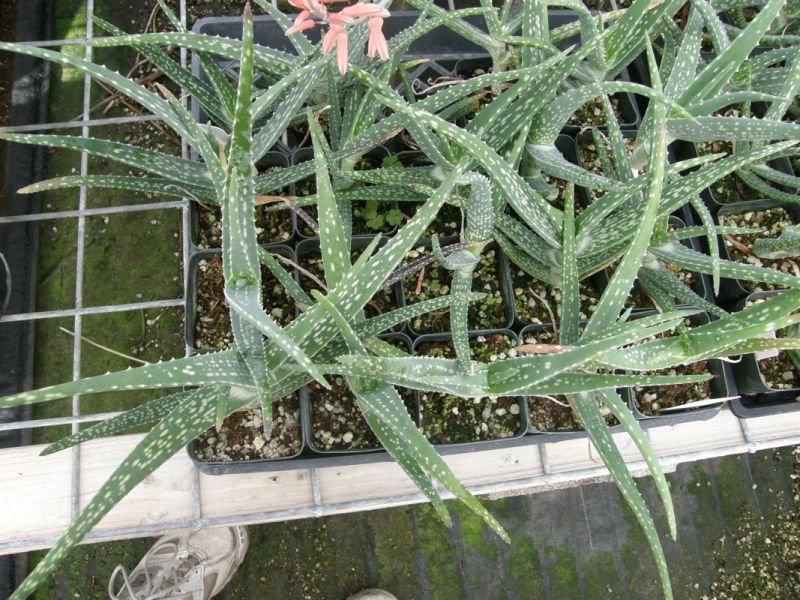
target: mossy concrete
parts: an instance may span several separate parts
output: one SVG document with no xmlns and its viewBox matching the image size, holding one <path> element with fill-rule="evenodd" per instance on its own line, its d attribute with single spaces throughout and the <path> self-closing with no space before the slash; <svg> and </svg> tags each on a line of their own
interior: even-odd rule
<svg viewBox="0 0 800 600">
<path fill-rule="evenodd" d="M 85 225 L 83 305 L 89 307 L 182 297 L 181 236 L 181 213 L 177 208 L 86 218 Z M 113 350 L 151 362 L 183 355 L 183 313 L 179 309 L 136 311 L 84 317 L 82 336 Z M 78 221 L 71 218 L 41 222 L 38 258 L 36 310 L 72 309 L 75 305 Z M 73 337 L 67 332 L 74 329 L 73 318 L 37 320 L 34 338 L 34 387 L 63 383 L 72 378 Z M 69 121 L 80 117 L 83 109 L 84 75 L 74 69 L 52 65 L 48 121 Z M 180 146 L 151 123 L 91 128 L 90 136 L 131 142 L 171 154 L 180 153 Z M 53 37 L 60 40 L 85 36 L 86 8 L 85 0 L 59 0 L 53 7 Z M 152 9 L 151 3 L 116 1 L 97 3 L 96 14 L 130 31 L 143 30 Z M 81 398 L 81 413 L 106 412 L 128 409 L 161 394 L 157 392 L 138 392 L 123 394 L 100 394 Z M 81 376 L 94 375 L 138 364 L 85 343 L 81 347 Z M 106 189 L 87 191 L 87 207 L 117 206 L 175 199 Z M 79 173 L 80 153 L 53 149 L 45 152 L 44 177 L 48 178 Z M 43 211 L 77 210 L 80 194 L 76 188 L 41 193 Z M 95 60 L 126 74 L 134 62 L 135 53 L 124 49 L 96 49 Z M 41 419 L 71 415 L 71 399 L 34 406 L 34 418 Z M 132 168 L 91 156 L 88 163 L 89 174 L 137 174 Z M 34 430 L 34 443 L 52 442 L 70 431 L 65 427 Z M 107 111 L 104 105 L 91 114 L 96 118 L 129 114 L 124 107 L 112 106 Z M 93 107 L 109 95 L 99 86 L 92 84 L 91 101 Z M 84 47 L 66 45 L 58 49 L 83 57 Z M 58 134 L 79 135 L 79 130 L 61 130 Z"/>
<path fill-rule="evenodd" d="M 463 509 L 450 501 L 455 527 L 446 529 L 426 504 L 371 512 L 250 527 L 251 546 L 244 564 L 220 598 L 227 600 L 252 599 L 342 600 L 362 587 L 377 586 L 393 591 L 400 600 L 483 600 L 491 597 L 514 600 L 563 600 L 568 598 L 650 600 L 661 597 L 652 556 L 639 529 L 613 484 L 598 483 L 576 488 L 485 502 L 490 510 L 508 530 L 513 544 L 504 544 Z M 678 519 L 678 542 L 671 542 L 664 527 L 659 525 L 671 569 L 676 599 L 698 599 L 709 593 L 710 585 L 718 576 L 717 565 L 724 564 L 727 573 L 733 573 L 746 556 L 719 552 L 755 514 L 770 515 L 762 523 L 767 536 L 772 531 L 770 518 L 781 519 L 799 507 L 790 492 L 794 461 L 791 448 L 685 464 L 669 475 Z M 151 539 L 79 547 L 35 598 L 102 598 L 106 578 L 117 563 L 133 567 Z M 775 498 L 767 512 L 753 491 L 774 490 Z M 639 483 L 650 506 L 655 507 L 655 489 L 645 479 Z M 753 480 L 745 486 L 735 478 L 750 470 Z M 769 542 L 749 545 L 767 553 Z M 758 599 L 780 598 L 766 591 Z"/>
</svg>

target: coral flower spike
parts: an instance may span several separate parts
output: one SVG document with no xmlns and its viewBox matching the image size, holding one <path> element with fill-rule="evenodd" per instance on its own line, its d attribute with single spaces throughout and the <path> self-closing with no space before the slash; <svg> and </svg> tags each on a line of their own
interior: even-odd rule
<svg viewBox="0 0 800 600">
<path fill-rule="evenodd" d="M 316 25 L 315 21 L 310 18 L 310 10 L 302 10 L 297 16 L 292 27 L 286 30 L 286 35 L 289 35 L 312 28 Z"/>
<path fill-rule="evenodd" d="M 343 75 L 347 72 L 349 63 L 348 62 L 348 34 L 344 32 L 338 34 L 336 41 L 336 61 L 339 72 Z"/>
<path fill-rule="evenodd" d="M 373 17 L 368 20 L 369 37 L 368 40 L 368 57 L 374 57 L 376 53 L 380 56 L 381 60 L 386 61 L 389 59 L 389 51 L 387 42 L 382 30 L 384 18 L 380 17 Z"/>
</svg>

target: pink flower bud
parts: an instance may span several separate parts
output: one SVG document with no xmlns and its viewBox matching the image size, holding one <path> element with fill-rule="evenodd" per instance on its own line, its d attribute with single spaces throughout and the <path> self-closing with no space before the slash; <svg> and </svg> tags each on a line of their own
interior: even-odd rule
<svg viewBox="0 0 800 600">
<path fill-rule="evenodd" d="M 348 67 L 348 35 L 343 32 L 338 34 L 336 41 L 336 58 L 338 70 L 342 75 L 346 74 Z"/>
</svg>

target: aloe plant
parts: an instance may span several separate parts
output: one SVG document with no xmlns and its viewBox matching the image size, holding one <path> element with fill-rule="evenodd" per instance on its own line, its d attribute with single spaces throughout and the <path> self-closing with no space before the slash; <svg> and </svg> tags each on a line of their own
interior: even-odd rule
<svg viewBox="0 0 800 600">
<path fill-rule="evenodd" d="M 410 1 L 421 11 L 416 23 L 384 44 L 375 32 L 387 6 L 352 6 L 347 31 L 330 28 L 325 48 L 291 32 L 292 54 L 255 44 L 250 9 L 245 9 L 241 41 L 186 32 L 162 0 L 158 0 L 175 32 L 129 35 L 98 19 L 97 26 L 114 36 L 90 41 L 95 46 L 131 46 L 193 97 L 210 119 L 202 125 L 161 85 L 157 94 L 106 68 L 74 56 L 32 46 L 0 43 L 0 49 L 69 65 L 139 103 L 189 143 L 201 160 L 187 160 L 117 142 L 57 135 L 4 134 L 4 139 L 99 155 L 145 171 L 147 176 L 68 176 L 36 183 L 22 192 L 82 186 L 166 193 L 221 207 L 223 227 L 223 273 L 234 338 L 233 348 L 53 386 L 0 399 L 0 409 L 80 394 L 140 388 L 173 390 L 164 396 L 47 447 L 44 454 L 151 423 L 150 430 L 12 597 L 25 599 L 118 500 L 188 442 L 236 411 L 258 405 L 269 428 L 271 402 L 313 381 L 327 386 L 326 375 L 344 376 L 374 434 L 449 524 L 447 509 L 434 482 L 468 506 L 505 540 L 503 527 L 458 480 L 410 419 L 394 386 L 472 398 L 516 394 L 565 394 L 643 529 L 652 549 L 665 598 L 672 597 L 667 565 L 654 521 L 602 418 L 603 406 L 617 418 L 642 454 L 655 481 L 673 538 L 676 520 L 665 476 L 638 423 L 615 391 L 618 387 L 690 383 L 706 376 L 659 376 L 648 371 L 765 349 L 800 350 L 800 338 L 764 335 L 800 321 L 800 277 L 719 259 L 716 227 L 699 195 L 708 185 L 734 172 L 747 181 L 797 188 L 795 177 L 778 173 L 767 164 L 772 158 L 797 155 L 800 126 L 781 120 L 797 91 L 800 41 L 789 35 L 781 47 L 756 57 L 754 47 L 774 40 L 776 19 L 787 17 L 780 0 L 767 0 L 753 21 L 734 33 L 717 14 L 737 4 L 695 0 L 683 30 L 671 21 L 684 2 L 637 0 L 626 10 L 595 15 L 573 0 L 512 2 L 446 12 L 427 0 Z M 468 308 L 482 294 L 472 290 L 473 273 L 485 246 L 495 242 L 517 266 L 536 279 L 561 289 L 560 343 L 541 355 L 523 355 L 486 365 L 470 360 Z M 292 209 L 316 205 L 326 293 L 307 294 L 269 253 L 258 247 L 253 216 L 256 199 L 310 176 L 317 182 L 313 196 L 291 199 Z M 460 208 L 465 217 L 459 243 L 443 248 L 433 239 L 433 257 L 454 274 L 450 294 L 367 319 L 363 309 L 375 292 L 426 266 L 424 261 L 403 262 L 445 204 Z M 403 57 L 413 42 L 438 27 L 447 27 L 488 52 L 494 72 L 449 84 L 424 97 L 398 94 L 393 86 L 408 77 Z M 448 309 L 456 359 L 408 357 L 380 341 L 378 334 L 426 311 Z M 723 276 L 780 284 L 791 291 L 731 315 L 698 296 L 671 272 L 676 268 L 711 274 L 716 287 Z M 378 251 L 378 238 L 351 263 L 352 201 L 417 203 L 418 209 Z M 554 145 L 560 129 L 581 106 L 597 98 L 605 110 L 605 129 L 594 133 L 603 173 L 589 171 L 566 160 Z M 259 176 L 253 167 L 291 124 L 307 123 L 314 160 Z M 408 135 L 431 162 L 429 167 L 354 169 L 361 156 L 402 132 Z M 261 265 L 265 265 L 304 311 L 286 328 L 273 322 L 261 301 Z M 649 98 L 649 106 L 631 149 L 627 145 L 608 95 L 629 92 Z M 734 140 L 737 152 L 669 163 L 667 147 L 673 141 Z M 615 271 L 589 323 L 580 323 L 579 281 L 613 265 Z M 636 280 L 664 313 L 631 321 L 625 303 Z M 266 1 L 256 1 L 286 30 L 308 29 L 330 17 L 321 9 L 293 21 Z M 766 118 L 712 116 L 727 104 L 768 102 Z M 614 79 L 641 53 L 647 56 L 650 86 Z M 173 61 L 164 48 L 178 46 L 195 53 L 208 79 L 203 80 Z M 700 215 L 699 226 L 669 231 L 668 215 L 688 204 Z M 572 9 L 577 21 L 550 30 L 547 8 Z M 720 319 L 686 331 L 682 320 L 703 308 Z M 235 86 L 218 69 L 214 57 L 240 61 Z M 694 251 L 680 242 L 699 235 L 708 239 L 710 254 Z M 707 63 L 700 59 L 702 34 L 710 38 L 718 56 Z M 577 188 L 597 190 L 596 199 L 578 213 Z M 253 87 L 258 72 L 273 84 L 262 91 Z M 484 29 L 464 18 L 482 17 Z M 755 80 L 770 84 L 753 92 Z"/>
</svg>

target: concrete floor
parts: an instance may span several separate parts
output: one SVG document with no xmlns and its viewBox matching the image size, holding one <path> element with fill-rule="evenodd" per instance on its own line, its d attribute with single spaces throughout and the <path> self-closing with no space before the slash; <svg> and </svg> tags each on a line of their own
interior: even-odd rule
<svg viewBox="0 0 800 600">
<path fill-rule="evenodd" d="M 219 599 L 287 599 L 342 600 L 363 587 L 378 586 L 393 592 L 400 599 L 454 600 L 459 599 L 652 599 L 661 597 L 652 559 L 643 537 L 612 483 L 596 484 L 486 503 L 507 529 L 514 542 L 508 546 L 484 528 L 481 522 L 451 503 L 456 526 L 450 531 L 438 522 L 427 505 L 251 527 L 251 547 L 241 569 Z M 711 598 L 800 598 L 800 580 L 798 503 L 792 489 L 795 458 L 790 448 L 682 465 L 669 477 L 678 518 L 678 542 L 663 540 L 677 599 Z M 118 562 L 132 568 L 153 540 L 146 540 L 81 547 L 36 597 L 41 598 L 103 598 L 108 576 Z M 654 488 L 647 479 L 641 482 L 648 504 L 655 509 L 660 532 L 666 530 L 663 514 L 659 512 Z M 737 572 L 758 571 L 752 581 L 745 581 Z"/>
</svg>

